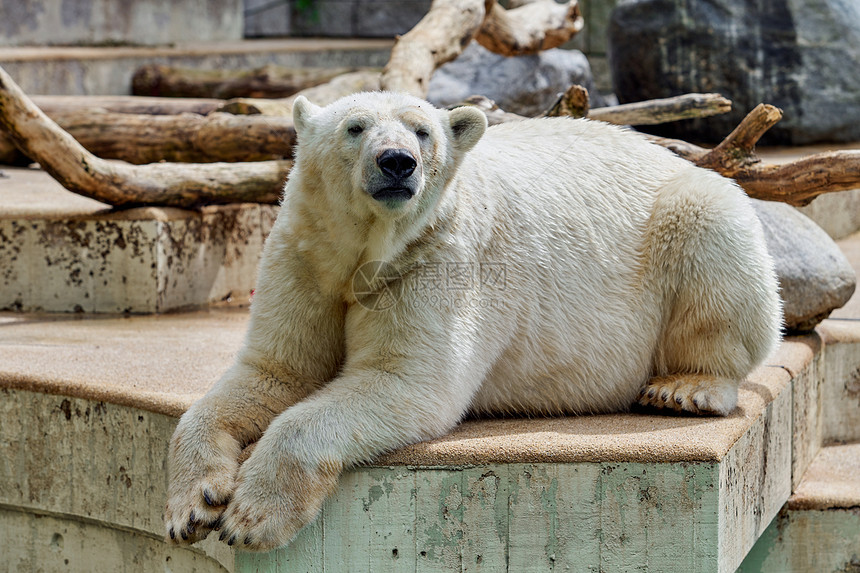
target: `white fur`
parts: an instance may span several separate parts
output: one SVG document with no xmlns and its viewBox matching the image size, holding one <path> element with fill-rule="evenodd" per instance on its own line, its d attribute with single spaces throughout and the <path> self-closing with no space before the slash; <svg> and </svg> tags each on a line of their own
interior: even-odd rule
<svg viewBox="0 0 860 573">
<path fill-rule="evenodd" d="M 627 410 L 633 403 L 727 415 L 736 406 L 738 382 L 766 357 L 778 340 L 781 313 L 776 280 L 758 222 L 745 195 L 733 182 L 697 167 L 623 129 L 587 120 L 543 119 L 487 127 L 482 113 L 468 107 L 444 112 L 410 96 L 375 93 L 350 96 L 322 109 L 299 97 L 294 108 L 299 148 L 285 193 L 284 206 L 268 240 L 260 270 L 246 346 L 234 367 L 182 418 L 170 447 L 170 497 L 164 519 L 178 541 L 197 541 L 220 523 L 224 537 L 258 550 L 284 544 L 317 513 L 341 470 L 385 451 L 446 433 L 468 412 L 573 414 Z M 387 148 L 404 149 L 416 158 L 414 198 L 404 202 L 378 202 L 367 191 L 382 179 L 375 159 Z M 395 270 L 373 284 L 399 301 L 385 310 L 368 310 L 351 290 L 353 275 L 365 262 L 384 260 Z M 256 448 L 240 469 L 236 460 L 240 447 L 259 439 Z M 444 282 L 472 264 L 472 284 Z M 504 280 L 481 284 L 486 270 L 504 271 Z"/>
</svg>

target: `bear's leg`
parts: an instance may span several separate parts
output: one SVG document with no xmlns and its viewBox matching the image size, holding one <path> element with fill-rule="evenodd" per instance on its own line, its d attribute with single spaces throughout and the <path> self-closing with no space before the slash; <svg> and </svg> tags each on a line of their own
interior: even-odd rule
<svg viewBox="0 0 860 573">
<path fill-rule="evenodd" d="M 656 347 L 653 369 L 654 378 L 642 389 L 639 404 L 703 414 L 727 415 L 736 408 L 739 383 L 771 352 L 778 341 L 781 321 L 781 310 L 776 279 L 759 222 L 748 200 L 735 185 L 711 172 L 693 169 L 676 176 L 660 193 L 648 230 L 649 282 L 658 288 L 665 320 L 663 331 Z"/>
<path fill-rule="evenodd" d="M 422 440 L 439 436 L 454 427 L 466 411 L 481 375 L 480 358 L 452 349 L 452 340 L 465 340 L 467 336 L 443 316 L 414 316 L 420 313 L 396 308 L 375 312 L 353 308 L 347 321 L 347 338 L 354 342 L 342 372 L 317 392 L 283 412 L 269 427 L 249 458 L 239 469 L 235 494 L 224 515 L 221 531 L 222 540 L 246 549 L 266 550 L 285 544 L 318 514 L 326 497 L 335 489 L 342 469 L 367 461 L 380 453 Z"/>
<path fill-rule="evenodd" d="M 259 439 L 274 418 L 334 377 L 342 359 L 343 347 L 343 306 L 324 299 L 315 285 L 309 283 L 294 253 L 270 238 L 264 258 L 251 313 L 251 320 L 245 346 L 234 364 L 208 393 L 198 401 L 182 416 L 171 440 L 168 461 L 169 482 L 167 503 L 164 516 L 167 540 L 176 543 L 192 543 L 204 538 L 215 529 L 233 494 L 242 448 Z"/>
</svg>

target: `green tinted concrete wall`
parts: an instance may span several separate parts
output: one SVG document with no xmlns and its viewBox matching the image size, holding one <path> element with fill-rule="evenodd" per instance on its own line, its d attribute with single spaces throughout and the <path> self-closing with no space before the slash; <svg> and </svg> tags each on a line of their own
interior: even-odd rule
<svg viewBox="0 0 860 573">
<path fill-rule="evenodd" d="M 807 572 L 812 573 L 855 573 L 860 570 L 860 508 L 848 509 L 802 510 L 783 510 L 771 524 L 750 552 L 738 570 L 739 573 Z"/>
<path fill-rule="evenodd" d="M 646 565 L 653 571 L 715 571 L 717 566 L 718 528 L 717 506 L 719 469 L 716 463 L 654 464 L 622 463 L 604 464 L 586 463 L 578 464 L 516 464 L 466 468 L 361 468 L 345 475 L 335 496 L 326 503 L 321 517 L 289 546 L 266 554 L 237 553 L 236 570 L 241 572 L 452 571 L 635 571 Z"/>
</svg>

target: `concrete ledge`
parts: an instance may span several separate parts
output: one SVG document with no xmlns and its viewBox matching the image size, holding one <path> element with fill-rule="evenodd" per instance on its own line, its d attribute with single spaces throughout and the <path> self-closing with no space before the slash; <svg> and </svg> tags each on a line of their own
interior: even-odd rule
<svg viewBox="0 0 860 573">
<path fill-rule="evenodd" d="M 803 510 L 860 509 L 860 443 L 836 445 L 823 448 L 810 466 L 803 479 L 789 500 L 786 507 L 790 510 Z M 860 551 L 860 542 L 857 547 Z"/>
<path fill-rule="evenodd" d="M 796 491 L 747 557 L 739 571 L 761 573 L 776 571 L 856 571 L 860 566 L 860 444 L 824 447 L 810 466 Z"/>
<path fill-rule="evenodd" d="M 100 203 L 69 193 L 42 172 L 26 169 L 10 169 L 7 173 L 12 183 L 0 193 L 5 209 L 0 216 L 0 310 L 105 313 L 149 313 L 204 306 L 224 301 L 246 303 L 254 285 L 257 265 L 264 241 L 277 215 L 278 207 L 273 205 L 243 204 L 205 207 L 195 211 L 152 207 L 115 211 Z M 40 210 L 44 202 L 53 205 L 47 210 Z"/>
<path fill-rule="evenodd" d="M 175 426 L 176 418 L 100 401 L 14 390 L 4 387 L 0 391 L 0 535 L 4 537 L 3 562 L 13 571 L 151 571 L 160 570 L 220 572 L 233 570 L 233 556 L 228 547 L 211 539 L 189 549 L 164 544 L 161 516 L 166 493 L 165 461 L 169 439 Z"/>
<path fill-rule="evenodd" d="M 337 494 L 326 503 L 322 516 L 288 548 L 262 555 L 237 554 L 236 571 L 413 570 L 543 571 L 555 567 L 625 569 L 643 566 L 662 571 L 733 571 L 791 493 L 793 452 L 811 448 L 806 435 L 791 434 L 800 414 L 791 397 L 817 383 L 816 357 L 823 355 L 817 335 L 786 341 L 775 355 L 742 386 L 739 412 L 727 418 L 703 418 L 639 413 L 549 419 L 468 421 L 444 438 L 405 448 L 345 474 Z M 80 534 L 150 556 L 153 564 L 170 556 L 153 549 L 161 527 L 167 443 L 177 416 L 215 381 L 240 345 L 248 315 L 242 310 L 148 317 L 75 319 L 5 313 L 0 316 L 0 384 L 3 388 L 0 489 L 4 528 L 31 527 L 33 515 L 46 515 L 58 521 L 39 520 L 30 547 L 43 547 L 55 534 L 71 539 Z M 192 557 L 215 568 L 232 566 L 231 556 L 216 553 L 224 549 L 211 539 Z M 21 549 L 16 558 L 36 559 L 38 549 Z M 132 541 L 126 534 L 153 540 Z"/>
<path fill-rule="evenodd" d="M 319 66 L 324 67 L 355 66 L 383 67 L 388 61 L 393 40 L 389 39 L 354 40 L 350 39 L 267 39 L 187 44 L 159 47 L 65 47 L 0 48 L 0 63 L 26 93 L 33 94 L 58 95 L 117 95 L 130 93 L 132 76 L 138 67 L 145 64 L 161 64 L 182 67 L 211 68 L 252 68 L 273 64 L 289 67 Z"/>
<path fill-rule="evenodd" d="M 827 355 L 826 370 L 822 375 L 826 382 L 821 389 L 821 408 L 827 415 L 822 417 L 822 440 L 824 444 L 855 442 L 860 441 L 860 321 L 831 319 L 821 324 L 818 329 L 825 343 Z"/>
</svg>

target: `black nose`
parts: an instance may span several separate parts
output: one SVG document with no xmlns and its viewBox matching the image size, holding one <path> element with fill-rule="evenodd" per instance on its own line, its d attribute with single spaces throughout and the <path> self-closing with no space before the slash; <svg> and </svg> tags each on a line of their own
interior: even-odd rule
<svg viewBox="0 0 860 573">
<path fill-rule="evenodd" d="M 387 149 L 377 157 L 377 163 L 383 174 L 395 179 L 402 179 L 408 177 L 413 173 L 417 163 L 411 154 L 407 151 L 403 149 Z"/>
</svg>

